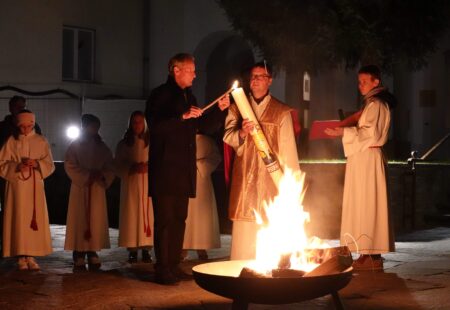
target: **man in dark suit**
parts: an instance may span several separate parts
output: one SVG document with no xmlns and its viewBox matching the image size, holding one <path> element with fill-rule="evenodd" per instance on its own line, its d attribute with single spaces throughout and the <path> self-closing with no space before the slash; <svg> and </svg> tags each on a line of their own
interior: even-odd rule
<svg viewBox="0 0 450 310">
<path fill-rule="evenodd" d="M 188 199 L 196 195 L 196 134 L 198 130 L 209 132 L 220 127 L 223 123 L 226 115 L 224 111 L 230 104 L 229 97 L 225 96 L 211 112 L 202 116 L 202 111 L 197 105 L 196 99 L 191 90 L 192 83 L 196 76 L 194 59 L 192 55 L 181 53 L 171 58 L 168 65 L 169 73 L 167 82 L 152 90 L 146 106 L 146 117 L 150 131 L 149 172 L 149 194 L 152 198 L 154 213 L 154 247 L 157 261 L 155 265 L 155 279 L 158 284 L 171 285 L 186 277 L 179 267 L 188 207 Z"/>
</svg>

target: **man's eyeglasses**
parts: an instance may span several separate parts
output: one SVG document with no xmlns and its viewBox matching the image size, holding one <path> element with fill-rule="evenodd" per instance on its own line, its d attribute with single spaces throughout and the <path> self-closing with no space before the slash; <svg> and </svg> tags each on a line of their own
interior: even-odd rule
<svg viewBox="0 0 450 310">
<path fill-rule="evenodd" d="M 189 68 L 182 68 L 181 70 L 187 73 L 194 73 L 197 71 L 195 69 L 193 70 Z"/>
<path fill-rule="evenodd" d="M 269 78 L 270 76 L 266 74 L 262 74 L 260 75 L 251 75 L 250 79 L 252 80 L 256 80 L 260 81 L 266 79 L 264 78 Z"/>
</svg>

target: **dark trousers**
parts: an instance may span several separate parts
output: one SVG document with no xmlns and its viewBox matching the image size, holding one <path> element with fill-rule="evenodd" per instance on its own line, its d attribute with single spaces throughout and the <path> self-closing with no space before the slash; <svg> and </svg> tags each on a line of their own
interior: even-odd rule
<svg viewBox="0 0 450 310">
<path fill-rule="evenodd" d="M 180 262 L 185 229 L 185 221 L 187 217 L 188 205 L 189 197 L 161 196 L 157 197 L 152 197 L 154 216 L 154 246 L 156 258 L 155 271 L 161 274 L 169 272 L 178 266 Z"/>
</svg>

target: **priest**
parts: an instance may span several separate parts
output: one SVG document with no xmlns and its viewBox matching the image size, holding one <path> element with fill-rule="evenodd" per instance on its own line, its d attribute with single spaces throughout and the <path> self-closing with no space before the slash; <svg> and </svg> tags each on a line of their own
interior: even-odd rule
<svg viewBox="0 0 450 310">
<path fill-rule="evenodd" d="M 256 124 L 250 120 L 242 118 L 236 105 L 232 104 L 225 121 L 225 131 L 223 140 L 235 150 L 236 154 L 233 166 L 231 182 L 229 208 L 229 217 L 233 221 L 232 236 L 231 259 L 254 259 L 256 254 L 256 234 L 259 228 L 253 211 L 261 211 L 264 201 L 270 201 L 277 193 L 277 188 L 269 173 L 263 160 L 259 154 L 256 146 L 250 134 Z M 274 97 L 269 93 L 269 88 L 273 81 L 270 67 L 263 61 L 252 66 L 250 73 L 250 104 L 271 148 L 281 165 L 295 171 L 299 170 L 298 158 L 291 112 L 291 108 Z"/>
</svg>

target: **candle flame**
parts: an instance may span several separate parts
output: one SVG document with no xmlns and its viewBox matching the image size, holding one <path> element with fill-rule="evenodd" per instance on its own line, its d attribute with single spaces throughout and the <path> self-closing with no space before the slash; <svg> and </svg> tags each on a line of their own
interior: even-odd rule
<svg viewBox="0 0 450 310">
<path fill-rule="evenodd" d="M 232 90 L 234 90 L 239 87 L 239 83 L 238 80 L 235 80 L 232 86 Z"/>
</svg>

